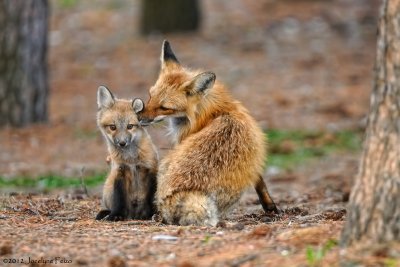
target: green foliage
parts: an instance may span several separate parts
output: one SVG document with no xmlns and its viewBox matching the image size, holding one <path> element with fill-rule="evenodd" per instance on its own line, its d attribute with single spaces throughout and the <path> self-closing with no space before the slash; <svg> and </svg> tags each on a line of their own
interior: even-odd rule
<svg viewBox="0 0 400 267">
<path fill-rule="evenodd" d="M 267 132 L 269 145 L 268 166 L 275 166 L 286 170 L 291 169 L 309 160 L 321 157 L 336 152 L 355 152 L 361 150 L 361 133 L 350 131 L 342 131 L 333 133 L 304 131 L 291 131 L 272 129 Z"/>
<path fill-rule="evenodd" d="M 78 2 L 78 0 L 59 0 L 59 3 L 62 8 L 70 8 L 75 7 Z"/>
<path fill-rule="evenodd" d="M 62 176 L 54 175 L 48 175 L 44 176 L 40 176 L 35 178 L 29 177 L 16 177 L 9 179 L 4 178 L 0 176 L 0 187 L 20 187 L 43 188 L 50 189 L 57 188 L 72 187 L 81 185 L 81 178 L 74 177 L 72 178 Z M 83 178 L 85 186 L 95 186 L 103 183 L 105 178 L 105 174 L 95 174 L 97 175 L 88 176 Z"/>
<path fill-rule="evenodd" d="M 400 265 L 398 265 L 400 262 L 400 260 L 392 258 L 389 258 L 384 261 L 384 266 L 387 267 L 395 267 Z"/>
<path fill-rule="evenodd" d="M 326 242 L 322 247 L 314 248 L 310 246 L 309 245 L 306 249 L 306 258 L 309 266 L 310 266 L 314 267 L 319 265 L 326 254 L 328 252 L 334 247 L 338 244 L 337 240 L 333 240 L 331 239 Z"/>
</svg>

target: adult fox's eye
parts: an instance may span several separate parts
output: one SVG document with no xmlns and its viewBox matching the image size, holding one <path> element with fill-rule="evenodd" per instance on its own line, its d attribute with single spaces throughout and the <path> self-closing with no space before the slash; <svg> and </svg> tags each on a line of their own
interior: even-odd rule
<svg viewBox="0 0 400 267">
<path fill-rule="evenodd" d="M 130 130 L 135 126 L 132 124 L 128 124 L 127 127 L 128 130 Z"/>
<path fill-rule="evenodd" d="M 161 106 L 160 109 L 164 111 L 170 110 L 170 109 L 163 106 Z"/>
<path fill-rule="evenodd" d="M 116 126 L 114 125 L 109 125 L 109 127 L 111 131 L 115 131 L 116 130 Z"/>
</svg>

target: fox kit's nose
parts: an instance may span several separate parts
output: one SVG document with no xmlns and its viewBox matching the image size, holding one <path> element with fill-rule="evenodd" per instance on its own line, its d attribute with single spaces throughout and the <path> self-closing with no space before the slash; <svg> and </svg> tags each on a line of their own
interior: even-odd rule
<svg viewBox="0 0 400 267">
<path fill-rule="evenodd" d="M 121 141 L 118 143 L 120 147 L 125 147 L 127 143 L 125 141 Z"/>
</svg>

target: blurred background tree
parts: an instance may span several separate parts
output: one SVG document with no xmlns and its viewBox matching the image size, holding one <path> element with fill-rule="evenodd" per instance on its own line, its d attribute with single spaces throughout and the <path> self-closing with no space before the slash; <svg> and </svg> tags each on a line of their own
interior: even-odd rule
<svg viewBox="0 0 400 267">
<path fill-rule="evenodd" d="M 359 172 L 357 176 L 351 193 L 346 224 L 342 236 L 342 241 L 345 246 L 361 240 L 376 243 L 400 240 L 400 126 L 399 122 L 400 112 L 400 74 L 398 70 L 400 65 L 400 41 L 398 37 L 400 33 L 400 0 L 385 0 L 382 5 L 381 14 L 378 26 L 378 33 L 377 54 L 375 68 L 375 83 L 371 98 L 371 105 L 366 134 L 366 139 Z"/>
<path fill-rule="evenodd" d="M 48 116 L 47 112 L 48 88 L 47 57 L 47 44 L 48 24 L 49 6 L 47 0 L 2 0 L 0 3 L 0 127 L 5 125 L 20 126 L 24 126 L 31 123 L 47 121 Z"/>
<path fill-rule="evenodd" d="M 153 33 L 163 33 L 180 32 L 195 31 L 199 28 L 201 16 L 200 8 L 197 0 L 173 0 L 169 1 L 157 0 L 143 0 L 142 5 L 140 29 L 141 33 L 145 35 Z"/>
</svg>

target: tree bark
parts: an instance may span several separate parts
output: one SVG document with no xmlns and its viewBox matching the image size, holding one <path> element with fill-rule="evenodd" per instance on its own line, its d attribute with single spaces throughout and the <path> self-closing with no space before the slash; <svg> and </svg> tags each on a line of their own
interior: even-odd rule
<svg viewBox="0 0 400 267">
<path fill-rule="evenodd" d="M 47 68 L 47 43 L 48 21 L 49 8 L 47 0 L 2 0 L 0 3 L 0 127 L 8 125 L 15 126 L 24 126 L 31 123 L 39 122 L 43 122 L 47 120 L 48 79 Z"/>
<path fill-rule="evenodd" d="M 359 171 L 349 200 L 347 220 L 342 235 L 342 245 L 350 245 L 355 241 L 386 242 L 400 239 L 400 0 L 385 0 L 382 5 L 378 28 L 377 52 L 375 70 L 374 86 L 371 98 L 371 105 L 366 133 L 366 138 Z"/>
<path fill-rule="evenodd" d="M 172 0 L 168 1 L 160 0 L 142 0 L 141 24 L 140 29 L 141 33 L 145 35 L 155 33 L 185 32 L 190 31 L 194 31 L 199 28 L 200 20 L 200 8 L 197 0 Z"/>
</svg>

